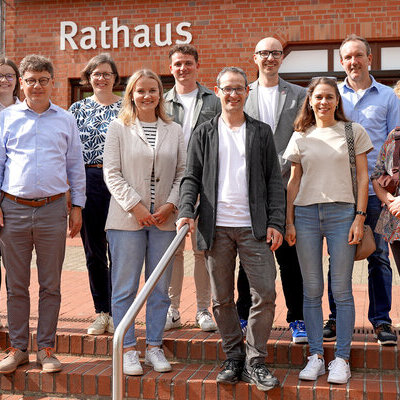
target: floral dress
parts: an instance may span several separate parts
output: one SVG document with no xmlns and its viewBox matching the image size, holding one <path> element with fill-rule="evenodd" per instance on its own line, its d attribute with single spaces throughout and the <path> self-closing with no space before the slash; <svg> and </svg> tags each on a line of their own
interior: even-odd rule
<svg viewBox="0 0 400 400">
<path fill-rule="evenodd" d="M 380 151 L 375 167 L 371 176 L 371 180 L 376 179 L 386 173 L 392 175 L 393 161 L 393 155 L 395 148 L 394 130 L 388 136 Z M 381 234 L 387 242 L 391 243 L 400 240 L 400 220 L 390 213 L 386 205 L 384 205 L 376 226 L 375 232 Z M 399 196 L 397 192 L 395 196 Z"/>
</svg>

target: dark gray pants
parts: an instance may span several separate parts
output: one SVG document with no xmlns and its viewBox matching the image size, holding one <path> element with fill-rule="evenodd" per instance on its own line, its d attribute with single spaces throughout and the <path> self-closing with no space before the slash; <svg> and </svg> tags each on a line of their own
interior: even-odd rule
<svg viewBox="0 0 400 400">
<path fill-rule="evenodd" d="M 206 264 L 210 275 L 214 317 L 217 323 L 222 339 L 222 345 L 227 357 L 238 360 L 245 360 L 249 366 L 259 362 L 264 362 L 267 355 L 267 341 L 269 337 L 274 317 L 276 292 L 275 288 L 276 268 L 273 255 L 265 240 L 259 241 L 255 239 L 250 228 L 217 227 L 215 239 L 212 249 L 205 252 Z M 246 343 L 245 349 L 238 315 L 234 300 L 235 269 L 237 253 L 238 254 L 249 281 L 252 304 L 249 314 Z"/>
<path fill-rule="evenodd" d="M 64 197 L 41 207 L 32 207 L 19 204 L 7 198 L 4 199 L 1 205 L 4 217 L 4 226 L 0 231 L 0 246 L 6 271 L 7 287 L 7 302 L 9 333 L 12 347 L 20 349 L 27 349 L 29 341 L 29 331 L 30 297 L 29 292 L 32 252 L 34 247 L 37 255 L 37 268 L 39 287 L 39 314 L 37 330 L 37 337 L 38 349 L 55 346 L 55 336 L 61 300 L 60 285 L 61 271 L 65 253 L 65 248 L 67 221 L 66 201 Z"/>
</svg>

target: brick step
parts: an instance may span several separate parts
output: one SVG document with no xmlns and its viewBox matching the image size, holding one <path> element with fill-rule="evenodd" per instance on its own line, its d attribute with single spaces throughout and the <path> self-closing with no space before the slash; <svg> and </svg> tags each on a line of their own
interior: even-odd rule
<svg viewBox="0 0 400 400">
<path fill-rule="evenodd" d="M 241 382 L 236 385 L 217 384 L 215 380 L 220 368 L 216 363 L 208 364 L 173 362 L 173 372 L 161 374 L 144 365 L 144 376 L 137 377 L 129 376 L 124 377 L 126 396 L 130 399 L 172 399 L 176 400 L 187 399 L 233 400 L 280 399 L 300 400 L 311 399 L 380 399 L 383 392 L 385 400 L 398 399 L 400 395 L 398 374 L 392 373 L 352 371 L 352 378 L 347 385 L 332 385 L 327 382 L 327 373 L 315 382 L 306 382 L 298 380 L 299 368 L 278 368 L 272 370 L 281 382 L 280 386 L 268 392 L 268 397 L 247 383 Z M 12 394 L 11 399 L 61 398 L 74 398 L 91 400 L 100 399 L 109 399 L 111 394 L 111 359 L 88 357 L 60 356 L 64 367 L 61 372 L 50 374 L 42 373 L 35 363 L 33 354 L 30 364 L 19 367 L 14 374 L 0 376 L 0 387 L 2 395 Z"/>
<path fill-rule="evenodd" d="M 194 328 L 170 330 L 164 334 L 164 349 L 167 357 L 174 360 L 209 363 L 216 362 L 222 362 L 225 358 L 221 344 L 221 339 L 218 333 L 206 333 Z M 400 367 L 400 352 L 398 346 L 382 346 L 377 343 L 371 332 L 365 331 L 364 333 L 354 332 L 350 360 L 352 368 L 366 371 L 370 370 L 395 371 Z M 106 357 L 112 355 L 112 335 L 88 336 L 84 331 L 78 332 L 57 331 L 56 352 L 60 354 L 66 354 L 80 356 L 87 356 Z M 296 344 L 292 343 L 290 332 L 282 328 L 272 330 L 268 346 L 268 363 L 275 366 L 300 367 L 307 361 L 308 351 L 308 345 Z M 334 342 L 324 343 L 325 358 L 328 363 L 334 358 Z M 145 329 L 137 329 L 138 348 L 144 355 L 145 347 Z M 0 333 L 0 348 L 5 349 L 9 347 L 8 334 L 4 329 Z M 33 352 L 37 351 L 36 335 L 32 333 L 29 351 Z"/>
</svg>

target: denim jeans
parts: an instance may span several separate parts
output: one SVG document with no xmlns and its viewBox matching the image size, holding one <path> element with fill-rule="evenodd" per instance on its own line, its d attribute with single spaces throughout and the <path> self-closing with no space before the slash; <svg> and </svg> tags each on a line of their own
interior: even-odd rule
<svg viewBox="0 0 400 400">
<path fill-rule="evenodd" d="M 245 360 L 249 366 L 259 362 L 264 362 L 267 355 L 267 341 L 269 337 L 274 317 L 276 296 L 275 289 L 276 268 L 273 255 L 265 240 L 255 240 L 250 227 L 217 227 L 214 242 L 212 249 L 205 252 L 206 264 L 210 277 L 213 308 L 213 313 L 219 329 L 222 340 L 222 347 L 227 357 L 238 360 Z M 252 302 L 249 314 L 245 348 L 237 310 L 234 301 L 234 276 L 237 254 L 238 254 L 249 282 Z"/>
<path fill-rule="evenodd" d="M 107 230 L 107 238 L 109 243 L 113 265 L 111 276 L 112 280 L 112 310 L 115 327 L 117 327 L 136 297 L 142 268 L 145 260 L 145 279 L 148 279 L 175 236 L 175 231 L 162 231 L 153 225 L 137 231 Z M 146 343 L 155 346 L 161 345 L 166 316 L 170 303 L 168 295 L 168 288 L 171 281 L 172 260 L 147 300 L 146 309 Z M 126 333 L 123 346 L 128 347 L 136 345 L 135 328 L 133 323 Z"/>
<path fill-rule="evenodd" d="M 381 234 L 374 233 L 376 245 L 376 250 L 368 259 L 368 280 L 369 302 L 368 318 L 372 325 L 375 327 L 383 323 L 391 324 L 391 320 L 389 314 L 391 309 L 392 295 L 392 270 L 390 265 L 388 245 Z M 374 231 L 377 222 L 381 211 L 381 203 L 377 196 L 369 196 L 365 224 L 370 225 L 373 231 Z M 331 292 L 329 279 L 330 275 L 328 273 L 328 294 L 331 313 L 329 318 L 336 319 L 336 311 Z"/>
<path fill-rule="evenodd" d="M 348 233 L 355 216 L 354 204 L 346 203 L 323 203 L 307 206 L 295 206 L 295 222 L 297 239 L 296 247 L 303 277 L 304 300 L 303 305 L 304 315 L 311 355 L 318 354 L 323 354 L 323 328 L 322 297 L 324 288 L 322 262 L 323 237 L 326 237 L 331 261 L 331 273 L 332 291 L 337 310 L 337 341 L 336 356 L 345 359 L 349 359 L 351 342 L 354 326 L 355 314 L 354 301 L 352 293 L 352 275 L 354 260 L 355 246 L 348 244 Z"/>
</svg>

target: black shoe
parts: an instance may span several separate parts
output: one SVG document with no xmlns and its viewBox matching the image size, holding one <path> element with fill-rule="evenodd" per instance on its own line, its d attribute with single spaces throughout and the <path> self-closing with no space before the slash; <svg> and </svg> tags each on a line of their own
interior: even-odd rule
<svg viewBox="0 0 400 400">
<path fill-rule="evenodd" d="M 378 343 L 382 345 L 396 345 L 397 343 L 397 336 L 395 332 L 393 330 L 390 324 L 383 323 L 375 328 L 375 338 L 379 339 L 378 340 Z"/>
<path fill-rule="evenodd" d="M 242 381 L 252 384 L 255 384 L 257 388 L 261 391 L 267 391 L 279 385 L 279 380 L 268 370 L 267 366 L 263 363 L 258 363 L 250 367 L 244 366 L 241 376 Z"/>
<path fill-rule="evenodd" d="M 332 341 L 336 340 L 336 321 L 332 319 L 329 319 L 323 328 L 323 340 L 326 341 Z"/>
<path fill-rule="evenodd" d="M 219 383 L 224 383 L 233 384 L 237 383 L 240 379 L 241 374 L 243 369 L 244 361 L 231 359 L 226 359 L 221 366 L 221 367 L 225 368 L 217 375 L 216 381 Z"/>
</svg>

